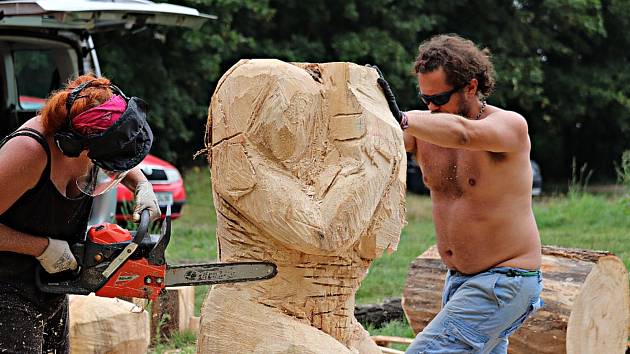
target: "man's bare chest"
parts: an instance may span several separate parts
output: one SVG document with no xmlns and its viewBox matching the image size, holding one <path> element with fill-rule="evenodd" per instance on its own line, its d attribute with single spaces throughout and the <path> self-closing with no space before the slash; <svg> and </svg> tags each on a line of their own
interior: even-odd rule
<svg viewBox="0 0 630 354">
<path fill-rule="evenodd" d="M 426 143 L 418 144 L 418 162 L 422 170 L 424 184 L 433 192 L 446 194 L 452 197 L 460 197 L 467 191 L 476 190 L 482 188 L 488 181 L 492 179 L 492 170 L 495 169 L 504 157 L 504 155 L 483 151 L 471 151 L 459 149 L 444 148 Z"/>
</svg>

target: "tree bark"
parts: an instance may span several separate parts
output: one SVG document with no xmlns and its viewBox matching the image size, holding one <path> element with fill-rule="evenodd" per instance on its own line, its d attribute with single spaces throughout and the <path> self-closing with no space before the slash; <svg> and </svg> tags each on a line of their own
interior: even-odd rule
<svg viewBox="0 0 630 354">
<path fill-rule="evenodd" d="M 542 309 L 529 318 L 521 328 L 510 337 L 509 353 L 623 353 L 627 345 L 629 303 L 628 274 L 623 262 L 617 257 L 607 252 L 544 246 L 542 264 L 544 288 L 541 296 L 545 303 Z M 439 258 L 436 247 L 433 246 L 411 263 L 402 301 L 403 308 L 411 326 L 415 333 L 420 332 L 440 310 L 441 294 L 444 283 L 446 268 Z"/>
</svg>

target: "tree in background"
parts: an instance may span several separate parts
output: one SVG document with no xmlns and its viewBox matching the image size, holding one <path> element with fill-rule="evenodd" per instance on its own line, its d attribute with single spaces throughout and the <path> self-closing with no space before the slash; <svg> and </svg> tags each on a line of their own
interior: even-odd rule
<svg viewBox="0 0 630 354">
<path fill-rule="evenodd" d="M 630 19 L 630 3 L 622 0 L 587 0 L 523 1 L 481 0 L 475 1 L 381 0 L 313 1 L 193 0 L 170 2 L 197 8 L 201 12 L 217 15 L 219 20 L 207 22 L 199 31 L 170 28 L 140 31 L 134 34 L 107 33 L 97 36 L 103 70 L 116 82 L 148 100 L 151 106 L 152 125 L 156 133 L 155 153 L 181 167 L 192 164 L 192 154 L 203 147 L 203 137 L 209 99 L 220 76 L 240 58 L 276 58 L 288 61 L 326 62 L 333 61 L 378 64 L 397 94 L 400 105 L 406 109 L 424 109 L 417 97 L 417 85 L 411 69 L 419 43 L 437 33 L 457 33 L 491 50 L 497 73 L 497 90 L 488 102 L 522 113 L 529 122 L 533 158 L 539 161 L 546 179 L 567 180 L 573 158 L 581 165 L 586 163 L 595 171 L 594 178 L 611 179 L 615 178 L 614 161 L 620 161 L 622 152 L 630 148 L 630 77 L 629 54 L 630 34 L 625 33 Z"/>
</svg>

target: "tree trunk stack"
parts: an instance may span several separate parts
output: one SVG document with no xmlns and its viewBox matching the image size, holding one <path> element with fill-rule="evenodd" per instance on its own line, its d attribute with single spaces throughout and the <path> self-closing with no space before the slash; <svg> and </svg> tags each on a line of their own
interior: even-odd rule
<svg viewBox="0 0 630 354">
<path fill-rule="evenodd" d="M 510 339 L 510 353 L 623 353 L 627 346 L 629 303 L 628 274 L 623 262 L 616 256 L 608 252 L 543 246 L 542 268 L 544 284 L 542 296 L 545 303 L 542 309 L 529 318 L 525 323 Z M 440 310 L 441 296 L 446 270 L 437 253 L 437 248 L 433 246 L 420 256 L 411 264 L 402 300 L 403 308 L 411 326 L 416 334 L 420 332 Z"/>
</svg>

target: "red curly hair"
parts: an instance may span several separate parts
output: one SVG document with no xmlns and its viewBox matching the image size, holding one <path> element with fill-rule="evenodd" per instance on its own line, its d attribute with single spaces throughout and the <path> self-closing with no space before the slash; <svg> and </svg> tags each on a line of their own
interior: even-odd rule
<svg viewBox="0 0 630 354">
<path fill-rule="evenodd" d="M 86 74 L 70 80 L 64 88 L 54 92 L 50 95 L 40 113 L 44 129 L 44 135 L 51 135 L 58 131 L 65 129 L 69 125 L 66 107 L 66 102 L 71 91 L 82 83 L 89 81 L 94 81 L 93 84 L 82 90 L 73 103 L 70 114 L 70 119 L 75 116 L 91 108 L 99 105 L 111 98 L 113 94 L 109 87 L 111 81 L 104 77 L 96 77 L 91 74 Z"/>
</svg>

